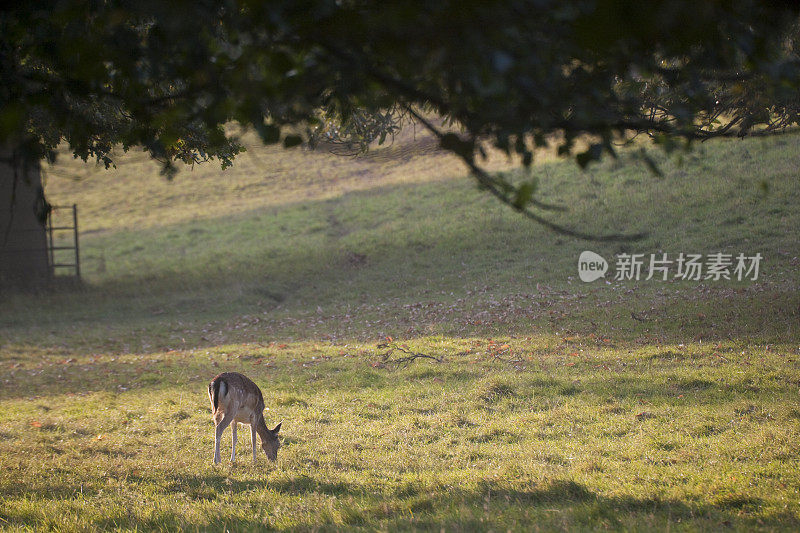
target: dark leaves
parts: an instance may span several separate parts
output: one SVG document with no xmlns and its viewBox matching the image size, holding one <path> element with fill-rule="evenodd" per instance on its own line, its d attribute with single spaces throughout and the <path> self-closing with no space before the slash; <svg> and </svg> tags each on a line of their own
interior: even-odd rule
<svg viewBox="0 0 800 533">
<path fill-rule="evenodd" d="M 600 144 L 592 144 L 587 150 L 576 155 L 576 161 L 581 168 L 585 169 L 589 163 L 593 161 L 597 161 L 601 158 L 603 150 L 603 146 Z"/>
<path fill-rule="evenodd" d="M 283 140 L 283 146 L 286 148 L 291 148 L 302 144 L 303 140 L 299 135 L 287 135 Z"/>
<path fill-rule="evenodd" d="M 256 123 L 255 127 L 258 134 L 262 141 L 266 144 L 277 144 L 280 140 L 280 128 L 274 125 L 270 124 L 266 124 L 262 123 Z"/>
<path fill-rule="evenodd" d="M 462 140 L 459 136 L 454 133 L 445 133 L 440 140 L 440 144 L 443 149 L 448 150 L 466 159 L 471 159 L 474 151 L 474 141 Z"/>
</svg>

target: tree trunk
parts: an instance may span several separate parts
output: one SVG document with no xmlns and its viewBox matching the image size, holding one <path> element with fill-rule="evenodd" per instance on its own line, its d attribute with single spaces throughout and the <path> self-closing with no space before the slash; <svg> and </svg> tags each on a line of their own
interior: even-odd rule
<svg viewBox="0 0 800 533">
<path fill-rule="evenodd" d="M 46 231 L 45 225 L 49 207 L 44 197 L 38 161 L 25 165 L 12 149 L 4 146 L 0 148 L 0 289 L 29 289 L 44 285 L 49 281 L 51 272 L 48 257 Z"/>
</svg>

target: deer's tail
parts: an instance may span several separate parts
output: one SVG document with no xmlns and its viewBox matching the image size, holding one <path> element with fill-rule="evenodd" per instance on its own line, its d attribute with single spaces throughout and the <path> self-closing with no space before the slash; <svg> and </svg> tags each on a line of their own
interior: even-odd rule
<svg viewBox="0 0 800 533">
<path fill-rule="evenodd" d="M 214 412 L 216 412 L 218 408 L 219 400 L 220 395 L 225 396 L 227 389 L 227 385 L 224 380 L 221 376 L 216 376 L 209 385 L 209 394 L 213 408 Z"/>
</svg>

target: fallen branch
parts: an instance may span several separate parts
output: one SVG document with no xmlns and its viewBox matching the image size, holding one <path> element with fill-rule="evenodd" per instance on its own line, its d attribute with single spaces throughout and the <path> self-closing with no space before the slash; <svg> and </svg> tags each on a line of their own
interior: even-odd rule
<svg viewBox="0 0 800 533">
<path fill-rule="evenodd" d="M 444 361 L 440 358 L 426 354 L 412 351 L 406 347 L 391 343 L 378 344 L 378 348 L 388 348 L 388 352 L 381 354 L 382 360 L 382 365 L 393 364 L 400 368 L 401 364 L 403 367 L 407 366 L 416 360 L 422 358 L 429 359 L 440 363 Z M 407 355 L 394 359 L 390 359 L 395 350 L 403 353 Z"/>
</svg>

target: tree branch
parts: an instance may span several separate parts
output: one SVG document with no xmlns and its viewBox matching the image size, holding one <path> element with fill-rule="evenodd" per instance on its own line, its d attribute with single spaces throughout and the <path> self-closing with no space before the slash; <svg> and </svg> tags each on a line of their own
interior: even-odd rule
<svg viewBox="0 0 800 533">
<path fill-rule="evenodd" d="M 546 219 L 524 207 L 518 206 L 497 188 L 491 176 L 476 164 L 473 157 L 458 153 L 457 155 L 464 161 L 478 181 L 483 186 L 500 201 L 527 217 L 559 234 L 591 241 L 632 241 L 639 240 L 647 236 L 648 233 L 595 235 L 582 232 L 563 227 Z M 406 104 L 406 110 L 438 138 L 443 139 L 445 135 L 432 124 Z"/>
</svg>

